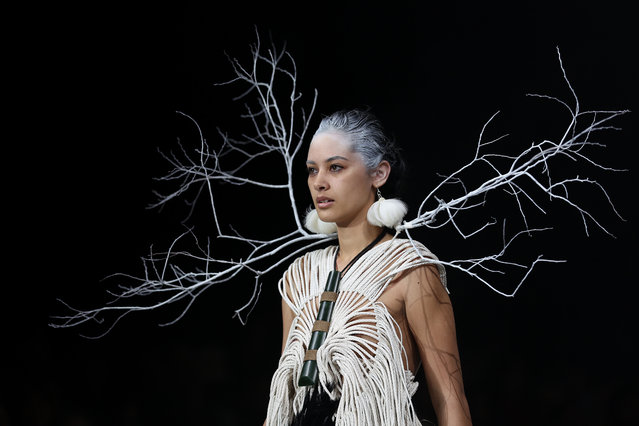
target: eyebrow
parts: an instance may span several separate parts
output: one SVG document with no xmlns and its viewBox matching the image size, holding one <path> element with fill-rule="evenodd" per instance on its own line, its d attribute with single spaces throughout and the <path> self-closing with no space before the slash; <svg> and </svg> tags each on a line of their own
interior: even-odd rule
<svg viewBox="0 0 639 426">
<path fill-rule="evenodd" d="M 347 158 L 340 156 L 334 156 L 330 157 L 323 162 L 328 163 L 332 161 L 340 159 L 341 160 L 349 161 L 348 158 Z M 314 161 L 308 160 L 307 159 L 306 164 L 316 164 Z"/>
</svg>

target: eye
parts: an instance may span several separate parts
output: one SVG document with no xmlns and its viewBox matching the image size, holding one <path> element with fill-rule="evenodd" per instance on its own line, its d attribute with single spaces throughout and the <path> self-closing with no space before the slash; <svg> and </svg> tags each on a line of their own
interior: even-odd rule
<svg viewBox="0 0 639 426">
<path fill-rule="evenodd" d="M 332 164 L 331 166 L 330 164 L 329 170 L 333 172 L 337 172 L 344 168 L 342 166 L 338 164 Z"/>
<path fill-rule="evenodd" d="M 307 168 L 307 172 L 310 176 L 311 175 L 317 174 L 317 171 L 315 167 L 308 166 Z"/>
</svg>

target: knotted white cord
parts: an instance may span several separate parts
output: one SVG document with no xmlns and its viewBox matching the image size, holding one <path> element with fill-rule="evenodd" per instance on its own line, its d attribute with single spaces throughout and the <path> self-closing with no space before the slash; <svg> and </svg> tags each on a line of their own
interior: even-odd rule
<svg viewBox="0 0 639 426">
<path fill-rule="evenodd" d="M 396 238 L 379 244 L 364 255 L 347 270 L 341 280 L 339 294 L 336 300 L 330 327 L 324 343 L 319 349 L 316 356 L 319 372 L 319 385 L 334 399 L 340 399 L 335 418 L 336 425 L 354 426 L 361 425 L 420 425 L 411 400 L 418 386 L 412 373 L 404 368 L 406 356 L 399 327 L 383 303 L 377 301 L 390 282 L 401 272 L 429 263 L 437 264 L 442 283 L 446 286 L 444 269 L 435 256 L 420 243 Z M 288 425 L 294 415 L 301 411 L 307 394 L 312 388 L 296 385 L 319 306 L 319 299 L 328 275 L 333 270 L 336 245 L 307 253 L 294 261 L 279 282 L 280 294 L 296 315 L 290 329 L 286 345 L 271 383 L 270 398 L 267 415 L 267 425 Z"/>
</svg>

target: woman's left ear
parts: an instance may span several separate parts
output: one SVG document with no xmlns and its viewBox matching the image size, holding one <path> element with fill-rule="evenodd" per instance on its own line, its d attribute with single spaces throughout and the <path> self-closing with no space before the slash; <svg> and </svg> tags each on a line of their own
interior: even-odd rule
<svg viewBox="0 0 639 426">
<path fill-rule="evenodd" d="M 375 169 L 373 172 L 373 185 L 377 188 L 383 186 L 386 182 L 390 174 L 391 168 L 389 162 L 384 159 Z"/>
</svg>

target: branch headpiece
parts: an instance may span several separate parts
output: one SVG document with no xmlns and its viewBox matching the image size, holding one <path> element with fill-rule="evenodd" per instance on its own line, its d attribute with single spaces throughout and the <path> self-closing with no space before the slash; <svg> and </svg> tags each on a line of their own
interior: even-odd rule
<svg viewBox="0 0 639 426">
<path fill-rule="evenodd" d="M 197 147 L 188 148 L 179 144 L 180 154 L 163 155 L 173 169 L 160 180 L 175 186 L 169 194 L 158 194 L 156 208 L 194 191 L 197 196 L 191 201 L 193 208 L 198 198 L 205 196 L 211 209 L 217 235 L 215 241 L 220 253 L 228 243 L 242 245 L 245 255 L 238 259 L 212 256 L 210 242 L 203 246 L 190 228 L 174 240 L 166 252 L 149 254 L 143 261 L 144 275 L 115 274 L 128 283 L 119 287 L 111 304 L 84 311 L 65 304 L 71 313 L 53 318 L 52 327 L 74 327 L 87 322 L 109 320 L 105 335 L 123 317 L 132 312 L 156 310 L 179 303 L 183 304 L 180 314 L 164 326 L 178 321 L 203 291 L 238 278 L 241 273 L 249 272 L 254 278 L 252 295 L 247 302 L 235 310 L 235 314 L 243 324 L 259 298 L 263 277 L 300 254 L 336 238 L 331 229 L 319 229 L 319 234 L 307 232 L 300 218 L 300 210 L 295 198 L 293 175 L 295 161 L 306 138 L 317 101 L 317 90 L 306 109 L 300 105 L 303 96 L 297 91 L 297 74 L 295 61 L 285 48 L 262 48 L 258 33 L 256 43 L 250 46 L 252 59 L 246 66 L 229 57 L 235 78 L 222 84 L 244 86 L 244 91 L 233 100 L 244 101 L 244 117 L 253 131 L 235 139 L 219 130 L 220 145 L 216 150 L 209 146 L 196 120 L 182 112 L 177 112 L 197 129 L 199 139 Z M 505 256 L 517 238 L 550 228 L 533 228 L 528 225 L 526 212 L 531 208 L 543 212 L 541 197 L 557 201 L 579 212 L 586 234 L 592 225 L 608 233 L 607 229 L 588 210 L 570 197 L 570 187 L 585 186 L 602 193 L 613 211 L 618 215 L 604 187 L 596 181 L 576 175 L 555 180 L 553 176 L 554 166 L 559 159 L 569 159 L 577 166 L 585 164 L 609 171 L 620 171 L 600 164 L 586 153 L 588 148 L 603 148 L 603 144 L 594 139 L 601 131 L 616 129 L 610 122 L 628 111 L 582 111 L 577 97 L 566 75 L 560 55 L 557 51 L 564 80 L 572 95 L 571 103 L 546 95 L 530 95 L 560 103 L 569 114 L 565 129 L 557 139 L 537 142 L 511 156 L 495 150 L 506 136 L 486 141 L 483 135 L 497 114 L 487 121 L 481 131 L 471 160 L 446 176 L 423 198 L 415 217 L 404 221 L 395 230 L 413 241 L 412 232 L 419 228 L 439 229 L 446 226 L 466 239 L 493 228 L 497 221 L 490 221 L 470 231 L 464 230 L 458 219 L 479 209 L 486 203 L 487 194 L 503 190 L 513 199 L 523 220 L 522 228 L 506 236 L 505 221 L 501 229 L 503 243 L 497 252 L 466 259 L 441 259 L 433 262 L 465 273 L 504 296 L 513 296 L 539 262 L 561 262 L 539 256 L 528 264 L 508 261 Z M 238 186 L 253 186 L 265 191 L 282 191 L 288 198 L 291 229 L 267 239 L 243 236 L 233 224 L 222 224 L 215 200 L 215 186 L 220 183 Z M 256 177 L 251 165 L 267 156 L 278 159 L 285 171 L 280 181 L 272 181 L 270 176 Z M 523 271 L 513 288 L 503 290 L 492 284 L 489 276 L 513 267 Z M 490 177 L 480 182 L 465 177 L 480 168 L 490 170 Z M 190 249 L 182 250 L 176 247 L 189 237 L 193 239 Z M 183 260 L 200 265 L 187 269 L 181 265 Z M 451 186 L 461 190 L 461 195 L 449 196 Z"/>
</svg>

